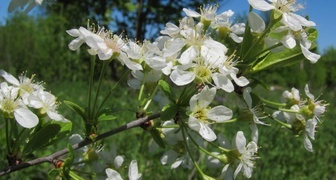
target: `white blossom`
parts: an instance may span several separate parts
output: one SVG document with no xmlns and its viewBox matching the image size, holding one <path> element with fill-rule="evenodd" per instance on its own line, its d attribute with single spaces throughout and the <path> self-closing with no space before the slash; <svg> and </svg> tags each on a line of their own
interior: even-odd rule
<svg viewBox="0 0 336 180">
<path fill-rule="evenodd" d="M 224 122 L 232 118 L 232 111 L 228 108 L 224 106 L 220 105 L 213 108 L 210 108 L 209 106 L 215 96 L 216 92 L 216 88 L 209 89 L 206 85 L 200 93 L 195 95 L 191 97 L 190 102 L 190 108 L 191 112 L 189 116 L 188 124 L 190 128 L 198 132 L 205 140 L 209 141 L 213 141 L 217 138 L 215 132 L 209 127 L 213 123 L 217 123 Z"/>
</svg>

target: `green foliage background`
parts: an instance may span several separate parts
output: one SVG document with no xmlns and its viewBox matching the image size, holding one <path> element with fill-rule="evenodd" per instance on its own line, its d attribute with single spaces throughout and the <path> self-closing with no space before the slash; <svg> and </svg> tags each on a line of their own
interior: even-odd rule
<svg viewBox="0 0 336 180">
<path fill-rule="evenodd" d="M 307 81 L 315 95 L 319 93 L 325 93 L 319 98 L 328 100 L 330 105 L 326 114 L 322 119 L 323 123 L 318 129 L 315 142 L 313 140 L 314 152 L 310 153 L 303 148 L 303 139 L 294 137 L 292 133 L 274 124 L 270 127 L 259 127 L 261 148 L 258 153 L 260 157 L 254 170 L 252 179 L 333 179 L 336 175 L 336 168 L 335 131 L 336 123 L 335 118 L 336 114 L 333 110 L 335 106 L 335 85 L 336 71 L 335 67 L 336 49 L 330 48 L 325 51 L 317 64 L 311 65 L 308 61 L 288 68 L 272 70 L 258 74 L 259 78 L 266 83 L 276 85 L 274 91 L 262 91 L 277 99 L 285 89 L 289 89 L 293 86 L 302 90 Z M 47 88 L 58 97 L 60 101 L 67 100 L 73 101 L 81 105 L 86 104 L 87 80 L 89 68 L 89 57 L 84 49 L 74 52 L 70 51 L 67 46 L 73 38 L 64 32 L 69 29 L 67 20 L 61 16 L 53 15 L 40 18 L 34 18 L 24 15 L 16 14 L 0 27 L 0 68 L 16 75 L 28 70 L 28 74 L 36 73 L 36 79 L 45 81 Z M 181 169 L 171 170 L 169 166 L 161 166 L 159 159 L 165 150 L 148 151 L 150 135 L 141 129 L 132 129 L 127 132 L 116 135 L 104 140 L 107 148 L 113 144 L 117 145 L 117 152 L 126 156 L 128 163 L 132 159 L 137 159 L 139 163 L 139 168 L 143 175 L 143 179 L 186 179 L 191 173 Z M 106 106 L 116 108 L 117 120 L 105 122 L 100 126 L 102 132 L 112 129 L 129 121 L 135 119 L 136 104 L 134 100 L 136 96 L 133 91 L 128 89 L 126 84 L 122 84 L 115 92 L 109 100 Z M 0 179 L 45 179 L 52 166 L 46 163 L 5 176 Z M 64 116 L 72 121 L 74 127 L 73 132 L 78 133 L 83 126 L 79 116 L 75 114 L 63 104 L 60 109 Z M 38 151 L 32 158 L 47 155 L 66 147 L 67 140 L 52 147 Z M 3 159 L 0 163 L 0 168 L 6 166 L 5 155 L 5 146 L 0 146 L 0 155 Z M 115 84 L 113 80 L 104 82 L 103 95 Z M 234 133 L 228 126 L 224 133 L 232 137 Z M 0 143 L 5 141 L 5 133 L 0 131 Z M 120 73 L 121 69 L 116 72 L 108 72 L 107 77 L 111 77 L 113 73 Z M 192 179 L 200 179 L 196 172 Z M 210 172 L 222 170 L 220 169 L 210 169 Z M 0 128 L 4 125 L 0 121 Z"/>
</svg>

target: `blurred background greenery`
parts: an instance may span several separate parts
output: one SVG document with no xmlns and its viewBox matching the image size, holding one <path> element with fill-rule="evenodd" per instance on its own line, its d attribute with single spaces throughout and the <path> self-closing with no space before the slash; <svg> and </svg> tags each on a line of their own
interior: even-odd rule
<svg viewBox="0 0 336 180">
<path fill-rule="evenodd" d="M 139 6 L 119 0 L 115 1 L 102 0 L 72 1 L 59 0 L 41 10 L 38 15 L 32 16 L 14 13 L 0 27 L 0 68 L 17 76 L 25 70 L 29 74 L 36 74 L 36 79 L 46 82 L 47 89 L 56 95 L 60 101 L 69 100 L 84 106 L 86 102 L 88 76 L 90 57 L 84 47 L 75 52 L 68 50 L 68 43 L 73 39 L 64 31 L 86 25 L 88 19 L 93 23 L 109 27 L 117 34 L 124 33 L 130 39 L 142 40 L 155 38 L 168 21 L 177 23 L 182 14 L 170 12 L 181 12 L 182 7 L 197 7 L 205 1 L 149 1 Z M 286 68 L 269 70 L 258 74 L 258 78 L 267 84 L 275 85 L 273 91 L 267 92 L 268 96 L 278 99 L 283 91 L 294 86 L 302 92 L 305 83 L 309 84 L 315 96 L 321 95 L 320 99 L 326 99 L 330 104 L 316 135 L 316 139 L 313 143 L 314 153 L 307 152 L 303 146 L 303 139 L 294 137 L 292 133 L 274 124 L 270 127 L 260 127 L 260 142 L 259 158 L 251 179 L 335 179 L 336 171 L 335 129 L 336 125 L 334 107 L 335 97 L 336 69 L 335 65 L 336 49 L 330 48 L 322 52 L 322 57 L 314 66 L 307 61 Z M 168 166 L 161 166 L 159 159 L 165 150 L 148 151 L 149 133 L 139 129 L 132 129 L 127 132 L 116 135 L 105 140 L 106 146 L 116 145 L 118 154 L 124 154 L 128 160 L 137 159 L 144 179 L 199 179 L 198 175 L 181 169 L 173 170 Z M 136 103 L 132 102 L 137 95 L 124 83 L 116 90 L 107 103 L 107 107 L 116 108 L 117 120 L 101 123 L 101 132 L 117 127 L 131 120 L 135 119 Z M 1 178 L 6 179 L 46 179 L 48 171 L 53 167 L 48 164 L 44 164 L 26 169 Z M 103 88 L 101 99 L 123 73 L 125 69 L 117 63 L 111 63 Z M 60 110 L 64 116 L 73 122 L 73 133 L 79 133 L 83 125 L 79 117 L 62 103 Z M 67 146 L 65 141 L 36 153 L 35 157 L 47 155 Z M 0 164 L 0 168 L 6 166 L 5 153 L 5 146 L 0 146 L 0 157 L 4 157 Z M 233 128 L 227 128 L 224 133 L 232 137 L 234 133 Z M 0 141 L 5 142 L 5 133 L 0 131 Z M 0 129 L 3 129 L 4 124 L 0 122 Z M 100 67 L 98 62 L 97 73 Z M 210 171 L 221 171 L 212 169 Z"/>
</svg>

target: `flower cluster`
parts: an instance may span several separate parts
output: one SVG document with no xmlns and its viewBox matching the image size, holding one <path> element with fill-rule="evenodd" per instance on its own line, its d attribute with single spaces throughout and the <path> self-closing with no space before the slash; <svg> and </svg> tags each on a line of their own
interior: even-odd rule
<svg viewBox="0 0 336 180">
<path fill-rule="evenodd" d="M 299 92 L 296 88 L 292 88 L 291 91 L 285 91 L 282 96 L 283 100 L 286 104 L 286 107 L 290 110 L 283 109 L 279 111 L 274 112 L 273 115 L 275 118 L 286 121 L 287 123 L 291 125 L 291 129 L 293 130 L 295 134 L 303 134 L 304 140 L 304 147 L 309 151 L 313 151 L 312 143 L 311 143 L 310 139 L 315 140 L 315 129 L 318 122 L 322 123 L 321 122 L 320 117 L 325 113 L 327 104 L 325 101 L 315 99 L 314 95 L 311 94 L 309 90 L 308 85 L 306 85 L 304 90 L 307 97 L 307 99 L 301 99 Z"/>
<path fill-rule="evenodd" d="M 33 75 L 30 79 L 23 74 L 17 80 L 15 77 L 3 70 L 0 70 L 0 76 L 4 78 L 8 82 L 2 82 L 0 86 L 0 111 L 2 116 L 9 119 L 15 119 L 22 127 L 27 128 L 32 128 L 36 126 L 39 122 L 39 118 L 47 116 L 52 120 L 64 122 L 69 122 L 62 115 L 57 112 L 58 102 L 57 104 L 55 96 L 45 90 L 41 83 L 35 83 L 33 80 Z M 33 112 L 31 109 L 38 110 Z"/>
<path fill-rule="evenodd" d="M 200 13 L 184 7 L 183 12 L 187 15 L 180 20 L 178 25 L 168 22 L 158 38 L 153 42 L 146 40 L 141 43 L 132 41 L 116 35 L 102 27 L 89 26 L 68 30 L 67 33 L 76 38 L 69 43 L 70 50 L 76 50 L 84 43 L 90 46 L 88 52 L 92 55 L 97 55 L 100 60 L 107 61 L 116 60 L 129 69 L 134 78 L 127 81 L 129 86 L 134 89 L 139 89 L 142 94 L 145 89 L 150 90 L 145 98 L 140 93 L 139 98 L 141 112 L 146 110 L 152 99 L 159 101 L 161 110 L 166 111 L 176 116 L 171 116 L 163 122 L 161 126 L 176 126 L 172 128 L 162 128 L 161 132 L 162 138 L 172 149 L 167 151 L 161 158 L 161 164 L 172 164 L 172 168 L 182 167 L 189 168 L 195 165 L 190 148 L 191 144 L 207 153 L 200 143 L 196 142 L 194 135 L 196 133 L 205 141 L 213 143 L 217 138 L 215 124 L 234 122 L 238 119 L 243 119 L 250 124 L 252 142 L 246 144 L 246 139 L 242 131 L 238 131 L 234 139 L 234 147 L 222 147 L 223 143 L 219 135 L 219 149 L 223 150 L 226 160 L 216 153 L 210 157 L 225 164 L 222 173 L 224 177 L 236 178 L 240 171 L 245 176 L 250 179 L 256 157 L 259 132 L 256 124 L 269 125 L 260 120 L 266 117 L 262 103 L 252 102 L 252 88 L 255 84 L 253 73 L 278 64 L 292 64 L 289 57 L 282 51 L 289 52 L 294 49 L 298 53 L 302 53 L 306 59 L 313 63 L 317 62 L 321 56 L 310 51 L 314 46 L 312 28 L 316 24 L 294 13 L 302 7 L 291 0 L 247 0 L 255 10 L 266 11 L 271 11 L 270 23 L 266 25 L 263 19 L 256 13 L 251 11 L 248 16 L 248 23 L 232 22 L 231 18 L 235 12 L 230 10 L 217 14 L 218 5 L 206 5 L 200 8 Z M 302 101 L 292 94 L 293 98 L 287 98 L 288 107 L 296 113 L 277 112 L 273 115 L 282 115 L 295 130 L 305 130 L 305 146 L 308 150 L 312 150 L 309 138 L 314 140 L 314 132 L 315 126 L 325 109 L 325 104 L 317 100 L 306 90 L 309 100 Z M 244 103 L 241 115 L 236 119 L 231 109 L 221 104 L 212 106 L 219 91 L 226 93 L 235 92 Z M 169 81 L 177 88 L 181 87 L 185 88 L 179 98 L 168 87 L 158 88 L 160 81 Z M 190 87 L 196 87 L 191 94 L 183 92 Z M 291 97 L 290 93 L 284 93 L 286 97 Z M 237 166 L 236 170 L 232 172 L 232 166 Z M 298 126 L 297 120 L 303 126 Z M 252 87 L 246 87 L 249 83 Z"/>
<path fill-rule="evenodd" d="M 309 28 L 317 25 L 312 21 L 310 21 L 299 15 L 294 13 L 303 8 L 303 5 L 299 4 L 296 4 L 296 0 L 270 0 L 270 3 L 266 2 L 266 0 L 247 0 L 254 9 L 262 11 L 268 11 L 272 10 L 273 14 L 272 18 L 276 19 L 280 19 L 281 24 L 276 27 L 273 32 L 275 34 L 283 34 L 280 36 L 276 35 L 272 37 L 272 35 L 265 39 L 268 43 L 272 45 L 280 43 L 285 47 L 289 49 L 293 49 L 299 43 L 303 54 L 311 63 L 316 63 L 321 56 L 308 50 L 311 48 L 312 44 L 308 37 L 308 32 Z"/>
<path fill-rule="evenodd" d="M 108 152 L 105 148 L 101 146 L 96 147 L 92 146 L 85 146 L 77 150 L 75 156 L 74 163 L 79 164 L 78 167 L 83 167 L 84 162 L 92 164 L 93 171 L 101 178 L 108 177 L 105 179 L 112 180 L 122 180 L 121 176 L 117 170 L 121 168 L 124 162 L 124 155 L 117 155 L 116 148 L 113 144 Z M 141 179 L 141 175 L 138 171 L 137 162 L 136 160 L 132 160 L 129 167 L 128 175 L 129 179 L 137 180 Z M 70 144 L 74 144 L 79 143 L 83 141 L 83 138 L 78 134 L 73 134 L 69 139 Z M 101 161 L 99 160 L 103 160 L 103 164 Z M 106 172 L 106 177 L 105 175 Z"/>
</svg>

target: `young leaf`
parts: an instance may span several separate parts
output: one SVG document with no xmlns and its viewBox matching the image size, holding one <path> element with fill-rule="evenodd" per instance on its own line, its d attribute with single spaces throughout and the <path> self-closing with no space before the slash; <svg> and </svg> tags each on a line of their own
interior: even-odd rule
<svg viewBox="0 0 336 180">
<path fill-rule="evenodd" d="M 50 139 L 50 141 L 42 147 L 46 147 L 50 145 L 54 144 L 59 141 L 66 137 L 67 137 L 67 135 L 71 132 L 72 128 L 72 123 L 66 123 L 54 121 L 53 120 L 52 124 L 57 124 L 61 126 L 61 129 L 60 130 L 54 138 Z"/>
<path fill-rule="evenodd" d="M 44 146 L 54 139 L 60 131 L 61 130 L 61 126 L 58 124 L 47 124 L 47 125 L 43 127 L 38 131 L 34 133 L 32 137 L 24 147 L 23 153 L 27 153 L 28 154 Z"/>
<path fill-rule="evenodd" d="M 77 104 L 70 101 L 64 101 L 65 104 L 69 106 L 69 107 L 83 118 L 83 120 L 87 120 L 88 118 L 87 114 L 86 113 L 83 108 L 82 108 L 78 105 Z"/>
<path fill-rule="evenodd" d="M 161 138 L 159 130 L 155 128 L 153 128 L 150 130 L 151 136 L 152 136 L 154 141 L 162 148 L 165 148 L 165 144 L 162 138 Z"/>
<path fill-rule="evenodd" d="M 164 106 L 160 115 L 161 120 L 165 120 L 164 121 L 172 119 L 176 114 L 177 112 L 177 106 L 174 104 L 166 104 L 168 105 Z"/>
<path fill-rule="evenodd" d="M 166 81 L 162 80 L 160 80 L 159 83 L 158 83 L 162 91 L 166 96 L 169 100 L 175 103 L 176 99 L 175 93 L 172 90 L 170 86 Z"/>
<path fill-rule="evenodd" d="M 102 114 L 98 117 L 98 121 L 108 121 L 116 119 L 116 117 L 114 115 Z"/>
</svg>

